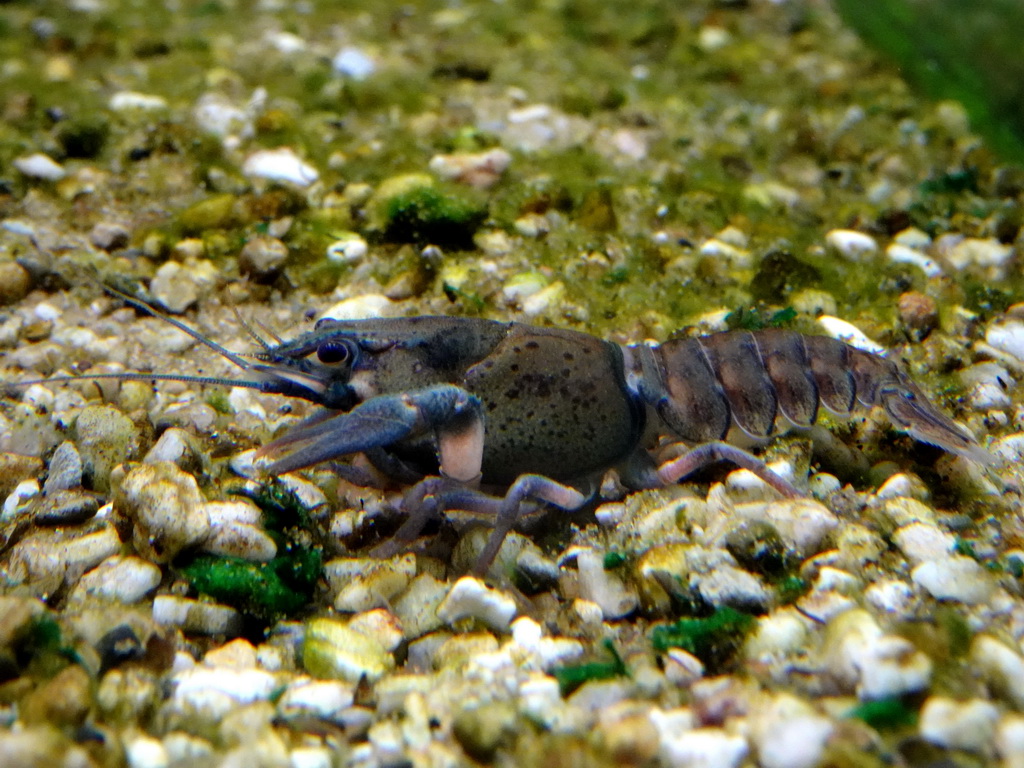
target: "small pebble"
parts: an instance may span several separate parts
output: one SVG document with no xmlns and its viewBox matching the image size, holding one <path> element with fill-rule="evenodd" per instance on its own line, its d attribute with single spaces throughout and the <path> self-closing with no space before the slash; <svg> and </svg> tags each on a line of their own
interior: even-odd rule
<svg viewBox="0 0 1024 768">
<path fill-rule="evenodd" d="M 170 758 L 162 742 L 154 738 L 141 735 L 136 735 L 125 743 L 124 747 L 125 753 L 125 760 L 130 768 L 167 768 L 170 764 Z"/>
<path fill-rule="evenodd" d="M 990 753 L 999 716 L 998 710 L 992 703 L 979 699 L 960 701 L 941 696 L 931 696 L 925 702 L 920 712 L 919 731 L 923 739 L 942 747 L 965 750 L 971 752 Z"/>
<path fill-rule="evenodd" d="M 150 284 L 151 293 L 160 305 L 173 314 L 181 314 L 212 289 L 218 278 L 218 269 L 209 259 L 187 261 L 183 264 L 176 261 L 168 261 L 158 268 Z"/>
<path fill-rule="evenodd" d="M 914 568 L 912 575 L 913 581 L 935 598 L 941 600 L 954 600 L 969 605 L 976 605 L 986 602 L 992 595 L 995 588 L 991 575 L 976 561 L 966 556 L 953 556 L 938 560 L 932 560 L 921 564 Z"/>
<path fill-rule="evenodd" d="M 916 565 L 929 560 L 937 560 L 950 555 L 956 542 L 955 537 L 947 533 L 937 526 L 926 523 L 916 522 L 899 528 L 893 535 L 893 541 L 912 564 Z"/>
<path fill-rule="evenodd" d="M 58 181 L 64 178 L 67 173 L 63 167 L 47 155 L 42 153 L 36 153 L 31 155 L 19 157 L 13 160 L 13 166 L 24 175 L 33 178 L 48 181 Z"/>
<path fill-rule="evenodd" d="M 168 109 L 168 102 L 161 96 L 129 91 L 121 91 L 114 94 L 110 99 L 108 103 L 109 108 L 114 111 L 154 111 Z"/>
<path fill-rule="evenodd" d="M 90 231 L 89 238 L 94 246 L 108 252 L 126 247 L 130 240 L 130 234 L 127 228 L 119 224 L 110 222 L 99 222 Z"/>
<path fill-rule="evenodd" d="M 507 631 L 517 609 L 515 601 L 512 597 L 496 589 L 490 588 L 478 578 L 467 576 L 459 579 L 453 586 L 437 610 L 437 615 L 445 622 L 451 625 L 461 619 L 474 618 L 499 631 Z"/>
<path fill-rule="evenodd" d="M 392 317 L 396 315 L 398 310 L 396 304 L 382 294 L 366 294 L 344 300 L 332 306 L 321 315 L 321 319 L 345 320 L 364 319 L 369 319 L 381 317 Z"/>
<path fill-rule="evenodd" d="M 0 261 L 0 307 L 13 304 L 23 299 L 30 291 L 32 284 L 31 277 L 24 267 L 14 261 Z"/>
<path fill-rule="evenodd" d="M 160 568 L 138 557 L 115 555 L 106 559 L 95 568 L 83 575 L 72 594 L 72 600 L 83 601 L 93 598 L 125 604 L 131 604 L 139 601 L 158 587 L 163 576 Z"/>
<path fill-rule="evenodd" d="M 857 327 L 846 321 L 834 316 L 823 315 L 817 318 L 818 322 L 830 336 L 860 349 L 876 354 L 884 355 L 886 349 L 870 339 Z"/>
<path fill-rule="evenodd" d="M 242 273 L 259 282 L 272 282 L 277 276 L 288 260 L 289 252 L 285 243 L 275 237 L 259 236 L 251 239 L 243 247 L 238 257 L 239 268 Z"/>
<path fill-rule="evenodd" d="M 921 269 L 925 276 L 929 278 L 940 277 L 943 273 L 941 265 L 933 259 L 915 249 L 896 243 L 888 245 L 885 254 L 891 262 L 899 264 L 910 264 Z"/>
<path fill-rule="evenodd" d="M 1013 254 L 1014 250 L 1013 245 L 1004 245 L 994 238 L 976 238 L 966 237 L 944 253 L 945 259 L 948 264 L 956 269 L 961 270 L 971 266 L 998 268 L 1003 266 Z"/>
<path fill-rule="evenodd" d="M 353 46 L 346 46 L 339 50 L 331 62 L 333 70 L 340 75 L 359 81 L 364 80 L 374 73 L 376 69 L 376 64 L 372 58 L 361 49 Z"/>
<path fill-rule="evenodd" d="M 578 554 L 576 559 L 579 576 L 579 593 L 582 598 L 593 602 L 600 606 L 605 620 L 620 619 L 632 613 L 639 606 L 639 599 L 635 591 L 627 587 L 620 577 L 605 569 L 603 556 L 595 551 L 583 551 Z"/>
<path fill-rule="evenodd" d="M 58 446 L 53 455 L 48 466 L 48 475 L 43 487 L 43 492 L 48 495 L 58 491 L 74 489 L 80 487 L 82 483 L 82 460 L 73 442 L 65 441 Z"/>
<path fill-rule="evenodd" d="M 238 705 L 268 700 L 278 685 L 273 675 L 258 669 L 235 669 L 199 665 L 177 672 L 172 678 L 173 693 L 168 704 L 170 711 L 184 714 L 195 713 L 212 722 L 217 722 Z"/>
<path fill-rule="evenodd" d="M 305 162 L 290 147 L 278 147 L 280 148 L 258 150 L 247 157 L 242 165 L 242 173 L 247 177 L 264 181 L 289 183 L 302 188 L 310 186 L 319 179 L 319 174 L 313 166 Z"/>
<path fill-rule="evenodd" d="M 311 715 L 327 720 L 333 720 L 354 703 L 354 690 L 351 684 L 332 680 L 310 680 L 306 678 L 300 678 L 290 685 L 278 701 L 278 711 L 285 717 Z"/>
<path fill-rule="evenodd" d="M 1018 320 L 1011 319 L 1000 324 L 990 325 L 986 332 L 986 342 L 997 350 L 1008 353 L 1024 363 L 1024 323 Z"/>
<path fill-rule="evenodd" d="M 342 264 L 362 261 L 368 253 L 368 242 L 356 233 L 343 233 L 339 239 L 329 245 L 326 250 L 326 257 L 330 262 Z"/>
<path fill-rule="evenodd" d="M 938 326 L 939 315 L 937 305 L 934 299 L 924 294 L 914 291 L 902 293 L 897 301 L 897 305 L 900 321 L 914 336 L 919 342 Z"/>
<path fill-rule="evenodd" d="M 132 522 L 133 538 L 137 550 L 156 563 L 167 563 L 181 551 L 202 541 L 209 535 L 211 526 L 208 513 L 194 477 L 185 473 L 169 462 L 139 465 L 131 470 L 115 490 L 115 505 L 122 515 Z"/>
<path fill-rule="evenodd" d="M 660 752 L 662 763 L 671 768 L 739 768 L 744 762 L 750 750 L 746 740 L 743 736 L 732 734 L 721 728 L 698 728 L 671 734 L 662 733 Z"/>
<path fill-rule="evenodd" d="M 460 153 L 448 155 L 435 155 L 429 162 L 428 168 L 443 179 L 466 184 L 479 189 L 486 189 L 497 183 L 512 161 L 511 155 L 503 149 L 494 148 L 483 152 L 471 153 Z"/>
<path fill-rule="evenodd" d="M 1024 658 L 1019 652 L 989 635 L 980 634 L 973 640 L 970 651 L 970 659 L 980 673 L 981 677 L 994 692 L 1006 699 L 1018 708 L 1024 707 Z"/>
<path fill-rule="evenodd" d="M 153 601 L 152 614 L 154 622 L 160 625 L 178 628 L 184 632 L 208 635 L 222 635 L 234 637 L 241 633 L 243 624 L 241 614 L 229 607 L 172 595 L 159 595 Z"/>
<path fill-rule="evenodd" d="M 377 639 L 349 627 L 343 622 L 333 619 L 322 618 L 309 620 L 306 625 L 302 652 L 303 664 L 307 672 L 318 678 L 346 680 L 355 684 L 365 677 L 370 682 L 377 680 L 394 667 L 394 660 Z"/>
<path fill-rule="evenodd" d="M 877 242 L 869 235 L 857 231 L 844 229 L 836 229 L 828 232 L 825 237 L 826 244 L 844 257 L 856 262 L 863 261 L 877 253 L 878 249 Z"/>
</svg>

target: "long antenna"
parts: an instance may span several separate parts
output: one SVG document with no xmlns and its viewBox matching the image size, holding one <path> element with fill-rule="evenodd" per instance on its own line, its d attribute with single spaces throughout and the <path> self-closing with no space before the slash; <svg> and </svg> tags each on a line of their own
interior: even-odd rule
<svg viewBox="0 0 1024 768">
<path fill-rule="evenodd" d="M 251 364 L 238 354 L 234 353 L 200 333 L 183 322 L 169 315 L 158 310 L 146 302 L 121 291 L 106 284 L 102 284 L 103 290 L 132 306 L 166 322 L 183 332 L 231 362 L 243 370 L 251 370 Z"/>
</svg>

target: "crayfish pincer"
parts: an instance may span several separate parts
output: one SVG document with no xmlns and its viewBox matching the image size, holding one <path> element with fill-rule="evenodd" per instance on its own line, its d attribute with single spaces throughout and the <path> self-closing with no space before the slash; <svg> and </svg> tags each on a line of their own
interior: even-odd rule
<svg viewBox="0 0 1024 768">
<path fill-rule="evenodd" d="M 428 520 L 446 509 L 461 509 L 493 516 L 493 531 L 475 566 L 485 572 L 524 507 L 540 501 L 570 511 L 588 500 L 579 490 L 610 468 L 618 468 L 624 485 L 637 489 L 673 483 L 712 462 L 724 460 L 749 469 L 785 496 L 801 494 L 748 450 L 789 431 L 812 428 L 822 409 L 843 417 L 860 408 L 881 407 L 895 425 L 918 439 L 987 465 L 995 461 L 972 436 L 931 404 L 912 380 L 891 361 L 833 339 L 782 330 L 736 331 L 665 342 L 619 345 L 576 331 L 472 318 L 430 316 L 344 321 L 322 320 L 310 331 L 245 357 L 229 351 L 177 320 L 162 315 L 136 299 L 120 297 L 165 319 L 244 370 L 241 379 L 163 376 L 156 374 L 110 374 L 114 378 L 149 380 L 173 379 L 242 387 L 309 400 L 324 409 L 257 451 L 257 466 L 276 475 L 361 453 L 380 471 L 402 482 L 416 482 L 402 504 L 407 517 L 391 541 L 377 548 L 378 553 L 391 552 L 414 539 Z M 650 451 L 665 437 L 688 447 L 681 455 L 657 466 Z"/>
</svg>

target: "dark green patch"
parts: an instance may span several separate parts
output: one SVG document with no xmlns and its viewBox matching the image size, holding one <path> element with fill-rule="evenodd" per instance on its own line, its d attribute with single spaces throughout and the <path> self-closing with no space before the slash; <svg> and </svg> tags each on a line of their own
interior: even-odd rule
<svg viewBox="0 0 1024 768">
<path fill-rule="evenodd" d="M 957 537 L 955 540 L 952 553 L 972 558 L 978 562 L 979 558 L 972 541 Z"/>
<path fill-rule="evenodd" d="M 917 721 L 917 713 L 915 709 L 909 706 L 901 698 L 888 698 L 862 703 L 847 712 L 845 716 L 848 718 L 861 720 L 873 728 L 880 730 L 896 729 L 915 725 Z"/>
<path fill-rule="evenodd" d="M 777 311 L 769 311 L 760 307 L 741 307 L 726 315 L 725 322 L 729 330 L 746 330 L 751 331 L 769 328 L 782 328 L 790 326 L 798 314 L 791 306 Z"/>
<path fill-rule="evenodd" d="M 810 285 L 821 285 L 822 276 L 819 270 L 795 257 L 787 250 L 777 249 L 769 252 L 761 259 L 756 273 L 750 284 L 751 295 L 756 301 L 779 304 L 785 301 L 794 290 Z"/>
<path fill-rule="evenodd" d="M 780 603 L 786 605 L 793 604 L 800 598 L 809 592 L 811 588 L 810 582 L 798 576 L 786 576 L 777 582 L 776 587 Z"/>
<path fill-rule="evenodd" d="M 967 308 L 985 317 L 1002 313 L 1014 303 L 1015 299 L 1010 293 L 1000 288 L 968 276 L 962 282 L 962 286 L 965 296 L 964 303 Z"/>
<path fill-rule="evenodd" d="M 237 558 L 199 555 L 187 563 L 179 570 L 197 592 L 236 608 L 258 622 L 269 623 L 295 614 L 309 604 L 322 573 L 322 552 L 317 548 L 299 543 L 297 535 L 310 525 L 310 512 L 293 491 L 277 479 L 254 488 L 246 487 L 231 489 L 231 493 L 249 498 L 262 510 L 265 529 L 278 546 L 278 556 L 266 563 L 256 563 Z"/>
<path fill-rule="evenodd" d="M 626 563 L 628 558 L 624 553 L 616 551 L 610 551 L 605 554 L 603 561 L 603 566 L 605 570 L 613 570 L 621 567 Z"/>
<path fill-rule="evenodd" d="M 293 615 L 309 603 L 322 570 L 322 556 L 319 550 L 296 548 L 265 563 L 255 563 L 241 559 L 203 555 L 196 558 L 180 571 L 196 591 L 264 622 L 270 622 Z"/>
<path fill-rule="evenodd" d="M 970 168 L 948 172 L 926 180 L 920 184 L 919 189 L 924 195 L 955 195 L 967 192 L 978 193 L 978 172 L 976 168 Z"/>
<path fill-rule="evenodd" d="M 270 532 L 280 531 L 285 528 L 293 526 L 305 527 L 309 525 L 310 519 L 309 510 L 294 492 L 279 480 L 275 479 L 255 488 L 243 486 L 230 489 L 229 493 L 247 498 L 257 505 L 264 514 L 264 524 Z"/>
<path fill-rule="evenodd" d="M 444 193 L 432 187 L 421 186 L 396 195 L 386 203 L 384 236 L 388 241 L 413 243 L 421 245 L 429 244 L 458 249 L 468 249 L 473 247 L 473 235 L 488 213 L 483 205 L 451 193 Z"/>
<path fill-rule="evenodd" d="M 1012 556 L 1007 558 L 1005 565 L 1006 572 L 1018 579 L 1024 576 L 1024 560 L 1017 556 Z"/>
<path fill-rule="evenodd" d="M 628 675 L 628 671 L 622 659 L 615 649 L 611 640 L 606 639 L 602 644 L 611 657 L 611 661 L 593 662 L 564 666 L 554 670 L 554 675 L 559 684 L 562 695 L 567 696 L 585 683 L 592 680 L 604 680 Z"/>
<path fill-rule="evenodd" d="M 604 287 L 612 287 L 624 283 L 629 279 L 630 273 L 629 268 L 625 266 L 620 266 L 611 269 L 601 277 L 600 283 Z"/>
<path fill-rule="evenodd" d="M 681 648 L 695 656 L 703 662 L 710 672 L 715 673 L 722 671 L 742 645 L 746 636 L 756 625 L 755 617 L 726 606 L 716 608 L 712 615 L 706 618 L 690 618 L 682 619 L 673 624 L 656 626 L 653 630 L 651 637 L 654 648 L 662 653 L 672 647 Z"/>
</svg>

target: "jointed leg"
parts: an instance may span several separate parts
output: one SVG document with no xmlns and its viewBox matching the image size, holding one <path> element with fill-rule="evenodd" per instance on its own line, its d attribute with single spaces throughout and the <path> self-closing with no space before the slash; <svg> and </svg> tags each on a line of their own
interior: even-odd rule
<svg viewBox="0 0 1024 768">
<path fill-rule="evenodd" d="M 682 455 L 660 465 L 658 469 L 658 476 L 664 484 L 671 484 L 707 466 L 719 461 L 727 461 L 751 472 L 787 498 L 799 498 L 805 496 L 789 482 L 768 468 L 764 461 L 744 450 L 728 443 L 715 441 L 701 444 Z"/>
</svg>

